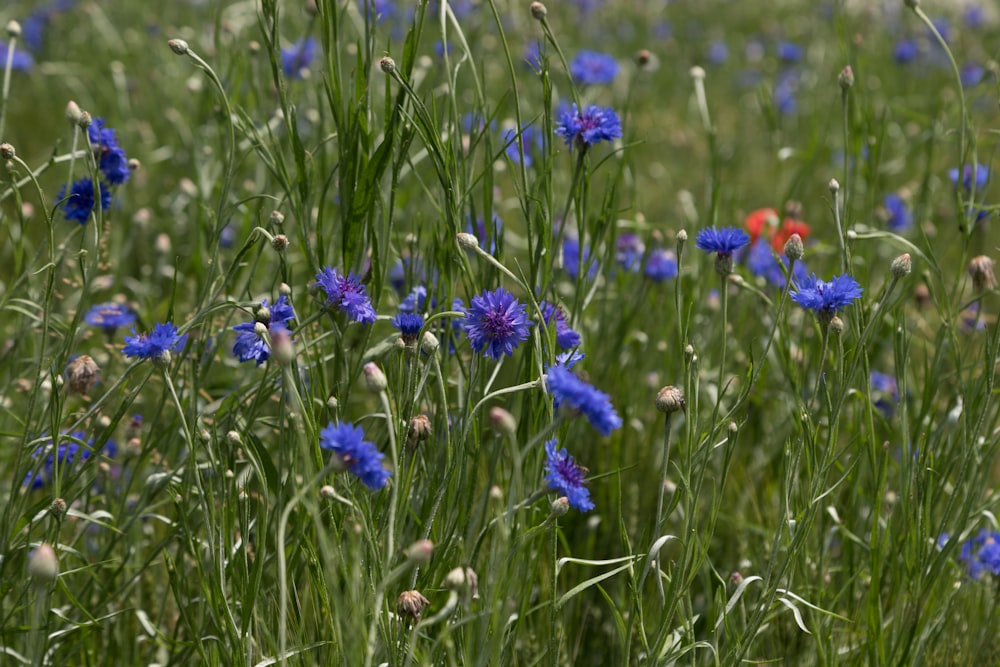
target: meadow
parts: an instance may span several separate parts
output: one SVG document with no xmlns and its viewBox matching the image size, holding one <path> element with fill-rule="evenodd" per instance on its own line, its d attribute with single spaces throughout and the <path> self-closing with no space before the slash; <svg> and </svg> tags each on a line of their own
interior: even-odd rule
<svg viewBox="0 0 1000 667">
<path fill-rule="evenodd" d="M 8 0 L 0 11 L 0 661 L 15 665 L 943 665 L 1000 664 L 999 390 L 997 384 L 997 150 L 1000 127 L 1000 12 L 989 3 L 901 0 L 867 3 L 736 0 L 378 0 L 240 1 Z"/>
</svg>

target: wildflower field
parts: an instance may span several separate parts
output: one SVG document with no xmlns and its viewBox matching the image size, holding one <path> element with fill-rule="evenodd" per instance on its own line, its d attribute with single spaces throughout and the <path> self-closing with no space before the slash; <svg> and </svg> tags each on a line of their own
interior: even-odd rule
<svg viewBox="0 0 1000 667">
<path fill-rule="evenodd" d="M 741 665 L 1000 665 L 1000 494 L 997 291 L 1000 100 L 1000 11 L 992 2 L 680 0 L 375 0 L 243 1 L 7 0 L 0 12 L 0 665 Z"/>
</svg>

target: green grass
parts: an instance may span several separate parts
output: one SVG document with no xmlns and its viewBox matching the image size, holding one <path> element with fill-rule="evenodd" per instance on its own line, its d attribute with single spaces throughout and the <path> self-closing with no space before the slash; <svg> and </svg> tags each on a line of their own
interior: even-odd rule
<svg viewBox="0 0 1000 667">
<path fill-rule="evenodd" d="M 0 636 L 1 664 L 428 665 L 992 664 L 997 661 L 997 575 L 970 576 L 966 544 L 997 526 L 998 445 L 996 287 L 976 287 L 967 268 L 972 257 L 997 255 L 996 179 L 970 193 L 952 186 L 947 170 L 976 162 L 996 168 L 1000 47 L 995 24 L 973 29 L 944 2 L 884 13 L 808 3 L 606 1 L 591 13 L 553 0 L 543 21 L 525 3 L 480 0 L 468 14 L 419 2 L 376 24 L 352 1 L 320 0 L 314 13 L 299 3 L 131 3 L 90 1 L 51 14 L 31 72 L 11 71 L 0 136 L 17 153 L 0 166 Z M 766 206 L 789 212 L 811 226 L 802 262 L 822 279 L 849 273 L 865 293 L 842 312 L 840 335 L 740 261 L 725 279 L 694 240 L 704 227 L 742 226 L 747 213 Z M 610 397 L 623 425 L 605 438 L 581 415 L 554 409 L 541 378 L 558 354 L 555 326 L 540 326 L 540 301 L 558 303 L 582 339 L 579 375 Z M 138 169 L 84 225 L 66 220 L 56 196 L 62 185 L 99 172 L 85 133 L 65 119 L 68 101 L 107 122 Z M 535 324 L 510 358 L 488 359 L 453 330 L 452 303 L 503 286 L 518 298 Z M 293 355 L 256 366 L 233 357 L 234 327 L 282 294 L 294 305 Z M 110 336 L 82 320 L 90 307 L 112 300 L 131 305 L 139 334 L 170 320 L 189 338 L 166 362 L 125 358 L 123 328 Z M 319 447 L 321 429 L 340 420 L 358 425 L 385 456 L 388 487 L 372 492 Z M 622 139 L 571 151 L 555 133 L 561 102 L 612 106 L 622 119 Z M 546 484 L 544 442 L 552 437 L 586 468 L 593 511 L 566 511 Z M 362 276 L 379 318 L 373 325 L 351 322 L 313 283 L 324 265 Z M 403 345 L 388 320 L 417 284 L 428 289 L 424 315 L 440 346 Z M 643 267 L 655 249 L 676 252 L 678 277 L 658 283 L 616 262 L 616 245 L 630 233 L 643 241 Z M 565 67 L 582 47 L 612 53 L 622 67 L 611 85 L 574 86 Z M 532 126 L 542 138 L 529 166 L 506 154 L 503 130 Z M 64 368 L 83 353 L 100 366 L 100 382 L 84 396 L 71 391 Z M 303 77 L 282 71 L 281 50 L 309 35 L 318 48 Z M 44 469 L 53 436 L 90 454 L 59 463 L 36 489 L 24 481 Z M 892 192 L 904 192 L 915 224 L 891 232 L 881 207 Z M 582 237 L 596 269 L 569 274 L 562 241 Z M 663 415 L 655 400 L 664 385 L 683 389 L 685 410 Z M 908 66 L 893 61 L 894 43 L 918 37 L 923 54 Z M 430 602 L 416 620 L 396 606 L 400 594 L 415 589 Z M 936 45 L 925 24 L 943 14 L 952 22 L 947 51 Z M 56 548 L 59 577 L 38 574 L 40 544 Z M 774 49 L 784 39 L 805 47 L 801 63 L 781 64 Z M 792 69 L 796 71 L 793 114 L 773 92 Z M 961 88 L 956 66 L 985 64 L 984 81 Z M 898 383 L 898 401 L 871 385 L 871 372 L 887 373 Z M 417 416 L 426 415 L 433 434 L 415 445 L 407 434 Z M 0 22 L 27 18 L 36 2 L 0 8 Z M 478 252 L 456 238 L 486 220 Z M 542 42 L 540 72 L 524 63 L 524 49 Z M 385 389 L 364 381 L 369 362 L 385 372 Z M 725 64 L 707 59 L 714 40 L 730 46 Z M 856 78 L 846 91 L 837 82 L 845 64 Z M 890 270 L 905 252 L 913 271 Z M 971 202 L 991 212 L 977 223 Z M 514 417 L 507 429 L 494 408 Z"/>
</svg>

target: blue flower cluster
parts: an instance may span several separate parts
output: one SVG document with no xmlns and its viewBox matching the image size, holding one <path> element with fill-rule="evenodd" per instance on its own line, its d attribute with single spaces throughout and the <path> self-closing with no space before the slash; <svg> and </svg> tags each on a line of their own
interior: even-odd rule
<svg viewBox="0 0 1000 667">
<path fill-rule="evenodd" d="M 603 435 L 607 436 L 613 431 L 621 427 L 622 421 L 610 401 L 610 397 L 581 379 L 566 367 L 555 364 L 547 369 L 545 380 L 546 389 L 553 397 L 554 408 L 558 411 L 562 405 L 573 411 L 577 411 L 585 415 L 593 427 Z"/>
<path fill-rule="evenodd" d="M 109 186 L 118 186 L 128 181 L 131 175 L 128 157 L 117 141 L 115 130 L 107 127 L 104 118 L 94 118 L 88 129 L 88 138 L 104 181 L 95 184 L 91 178 L 85 177 L 70 184 L 69 188 L 64 184 L 57 195 L 56 200 L 66 219 L 77 222 L 82 225 L 86 224 L 98 203 L 102 212 L 111 206 L 111 191 Z"/>
<path fill-rule="evenodd" d="M 39 489 L 51 483 L 54 479 L 56 466 L 60 468 L 63 475 L 76 463 L 85 461 L 91 457 L 93 450 L 93 439 L 87 439 L 85 432 L 77 431 L 68 435 L 72 440 L 59 445 L 53 454 L 52 450 L 53 444 L 51 440 L 38 447 L 32 454 L 32 458 L 37 459 L 45 456 L 40 469 L 29 471 L 23 482 L 23 486 L 32 489 Z M 117 453 L 117 444 L 109 439 L 102 448 L 103 452 L 112 457 Z M 85 442 L 86 446 L 81 445 L 80 442 Z"/>
<path fill-rule="evenodd" d="M 331 422 L 327 427 L 321 430 L 319 444 L 321 448 L 333 452 L 340 467 L 355 475 L 370 489 L 377 490 L 385 487 L 391 474 L 382 464 L 384 456 L 373 443 L 364 440 L 365 435 L 362 429 L 349 423 L 335 425 Z"/>
<path fill-rule="evenodd" d="M 317 283 L 327 296 L 326 306 L 335 307 L 344 312 L 353 320 L 361 323 L 370 324 L 376 321 L 376 313 L 367 294 L 366 288 L 361 283 L 359 278 L 351 270 L 346 277 L 341 274 L 335 269 L 328 266 L 322 269 L 316 276 Z"/>
<path fill-rule="evenodd" d="M 126 336 L 123 354 L 127 357 L 134 357 L 142 359 L 162 360 L 167 353 L 180 351 L 187 342 L 187 334 L 180 335 L 174 323 L 156 323 L 152 333 L 135 335 L 136 331 L 132 330 L 133 336 Z"/>
</svg>

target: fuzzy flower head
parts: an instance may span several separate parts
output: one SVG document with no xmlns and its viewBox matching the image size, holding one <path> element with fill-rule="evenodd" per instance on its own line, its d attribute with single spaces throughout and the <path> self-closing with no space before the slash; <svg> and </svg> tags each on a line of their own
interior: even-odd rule
<svg viewBox="0 0 1000 667">
<path fill-rule="evenodd" d="M 336 465 L 358 477 L 369 489 L 376 490 L 385 487 L 391 474 L 382 464 L 384 456 L 373 443 L 363 439 L 365 435 L 362 429 L 346 422 L 335 426 L 332 422 L 320 432 L 320 448 L 334 452 Z"/>
<path fill-rule="evenodd" d="M 253 321 L 241 323 L 232 327 L 238 334 L 232 353 L 242 362 L 253 360 L 259 366 L 269 359 L 274 338 L 283 335 L 290 335 L 287 324 L 295 316 L 292 307 L 288 302 L 287 296 L 283 295 L 269 308 L 267 299 L 263 299 L 259 310 Z"/>
<path fill-rule="evenodd" d="M 696 247 L 710 253 L 716 253 L 715 269 L 720 275 L 725 276 L 732 272 L 733 259 L 732 254 L 749 243 L 750 237 L 741 229 L 734 227 L 719 228 L 711 227 L 700 231 L 696 238 Z"/>
<path fill-rule="evenodd" d="M 95 187 L 93 181 L 89 178 L 82 178 L 72 184 L 67 195 L 65 184 L 60 190 L 56 199 L 67 220 L 75 221 L 82 225 L 86 224 L 95 206 Z M 111 194 L 109 189 L 101 184 L 97 187 L 101 210 L 107 210 L 111 203 Z"/>
<path fill-rule="evenodd" d="M 558 444 L 556 438 L 545 442 L 546 459 L 545 468 L 548 488 L 566 497 L 571 507 L 584 512 L 594 509 L 595 505 L 591 502 L 589 491 L 585 485 L 586 469 L 577 464 L 565 448 L 557 449 Z"/>
<path fill-rule="evenodd" d="M 622 421 L 610 401 L 610 397 L 582 380 L 566 367 L 558 365 L 548 367 L 545 377 L 546 390 L 553 396 L 553 403 L 556 410 L 564 405 L 572 411 L 583 413 L 595 429 L 603 435 L 607 436 L 613 431 L 621 427 Z"/>
<path fill-rule="evenodd" d="M 136 320 L 138 316 L 126 305 L 114 302 L 109 302 L 96 305 L 90 308 L 84 316 L 84 320 L 88 325 L 101 328 L 107 335 L 113 335 L 117 328 L 132 325 Z"/>
<path fill-rule="evenodd" d="M 835 276 L 828 282 L 818 278 L 814 274 L 799 282 L 797 291 L 792 294 L 791 299 L 807 310 L 812 310 L 822 322 L 829 322 L 836 313 L 849 305 L 855 300 L 861 297 L 863 290 L 855 280 L 849 275 Z"/>
<path fill-rule="evenodd" d="M 376 314 L 364 287 L 357 276 L 352 271 L 346 276 L 341 275 L 337 270 L 327 266 L 322 269 L 316 276 L 316 281 L 327 296 L 326 306 L 333 306 L 347 313 L 349 317 L 355 321 L 368 324 L 375 322 Z"/>
<path fill-rule="evenodd" d="M 581 50 L 569 65 L 571 77 L 579 84 L 586 85 L 602 85 L 612 83 L 618 72 L 619 66 L 614 57 L 610 55 L 590 50 Z"/>
<path fill-rule="evenodd" d="M 491 358 L 497 360 L 503 355 L 511 356 L 517 345 L 528 338 L 530 326 L 534 323 L 527 317 L 526 306 L 517 301 L 512 294 L 501 287 L 493 291 L 487 291 L 480 295 L 472 297 L 463 326 L 473 348 Z"/>
<path fill-rule="evenodd" d="M 179 335 L 176 326 L 172 323 L 156 323 L 152 333 L 129 336 L 125 336 L 125 345 L 122 351 L 126 357 L 135 357 L 141 359 L 151 359 L 163 362 L 169 362 L 170 353 L 180 351 L 187 342 L 187 334 Z M 134 328 L 131 333 L 136 334 Z"/>
<path fill-rule="evenodd" d="M 615 111 L 610 108 L 604 108 L 594 105 L 589 106 L 581 112 L 575 103 L 571 109 L 564 109 L 559 114 L 559 122 L 555 129 L 555 133 L 563 138 L 567 146 L 585 149 L 602 141 L 611 141 L 622 136 L 621 122 Z"/>
</svg>

